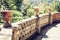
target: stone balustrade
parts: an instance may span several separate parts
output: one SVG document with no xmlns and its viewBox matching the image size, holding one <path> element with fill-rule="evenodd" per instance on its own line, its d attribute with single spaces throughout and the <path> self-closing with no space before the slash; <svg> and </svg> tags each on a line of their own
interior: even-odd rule
<svg viewBox="0 0 60 40">
<path fill-rule="evenodd" d="M 12 23 L 12 28 L 9 28 L 13 30 L 10 31 L 10 33 L 12 33 L 10 37 L 11 37 L 11 40 L 25 40 L 33 35 L 35 32 L 40 33 L 41 28 L 46 25 L 51 24 L 54 22 L 59 21 L 60 21 L 60 12 L 55 12 L 57 13 L 51 13 L 51 15 L 49 14 L 42 14 L 38 16 L 40 17 L 37 17 L 33 16 L 27 19 L 25 19 L 15 23 Z M 1 32 L 3 27 L 2 25 L 0 32 Z M 9 31 L 9 29 L 7 30 Z M 1 37 L 1 33 L 0 35 Z M 5 30 L 4 29 L 4 31 L 5 31 Z M 8 34 L 7 33 L 7 35 L 8 35 Z M 7 37 L 7 39 L 8 39 L 8 38 Z"/>
</svg>

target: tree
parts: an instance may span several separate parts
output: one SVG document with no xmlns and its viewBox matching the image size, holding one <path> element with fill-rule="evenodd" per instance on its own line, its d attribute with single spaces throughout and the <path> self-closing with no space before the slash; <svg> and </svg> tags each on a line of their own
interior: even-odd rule
<svg viewBox="0 0 60 40">
<path fill-rule="evenodd" d="M 1 0 L 1 5 L 2 5 L 6 8 L 4 9 L 15 10 L 20 10 L 20 8 L 22 4 L 23 0 Z"/>
</svg>

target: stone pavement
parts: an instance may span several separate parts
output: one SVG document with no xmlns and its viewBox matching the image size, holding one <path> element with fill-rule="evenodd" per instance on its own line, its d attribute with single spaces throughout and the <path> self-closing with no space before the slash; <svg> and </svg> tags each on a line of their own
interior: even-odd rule
<svg viewBox="0 0 60 40">
<path fill-rule="evenodd" d="M 39 35 L 32 40 L 60 40 L 60 23 L 54 23 L 54 24 L 47 26 L 44 28 L 43 29 Z"/>
<path fill-rule="evenodd" d="M 2 28 L 0 31 L 0 40 L 11 40 L 12 38 L 12 29 L 10 29 Z"/>
</svg>

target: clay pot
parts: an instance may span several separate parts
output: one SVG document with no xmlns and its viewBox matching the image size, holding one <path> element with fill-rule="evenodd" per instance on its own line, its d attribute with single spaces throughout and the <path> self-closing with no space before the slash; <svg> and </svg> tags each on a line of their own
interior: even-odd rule
<svg viewBox="0 0 60 40">
<path fill-rule="evenodd" d="M 34 7 L 34 15 L 37 16 L 39 15 L 39 7 Z"/>
<path fill-rule="evenodd" d="M 48 8 L 48 12 L 50 13 L 51 12 L 51 8 Z"/>
<path fill-rule="evenodd" d="M 2 17 L 2 18 L 5 22 L 4 27 L 10 27 L 11 26 L 10 22 L 12 19 L 12 17 L 13 15 L 11 10 L 3 10 L 5 11 L 1 11 Z"/>
</svg>

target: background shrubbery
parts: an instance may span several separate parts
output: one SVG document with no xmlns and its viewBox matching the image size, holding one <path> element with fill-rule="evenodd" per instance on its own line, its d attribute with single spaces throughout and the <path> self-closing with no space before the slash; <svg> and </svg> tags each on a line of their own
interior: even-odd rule
<svg viewBox="0 0 60 40">
<path fill-rule="evenodd" d="M 26 5 L 24 10 L 23 8 L 23 11 L 20 10 L 22 10 L 21 7 L 23 3 L 23 0 L 3 0 L 4 2 L 2 4 L 2 1 L 0 1 L 0 10 L 2 10 L 2 7 L 1 6 L 3 5 L 3 10 L 7 10 L 7 9 L 11 10 L 15 10 L 13 12 L 13 17 L 11 22 L 13 23 L 14 22 L 20 21 L 22 19 L 28 18 L 32 16 L 34 13 L 34 11 L 33 6 L 34 8 L 33 3 L 28 2 L 28 4 L 23 4 Z M 45 1 L 44 1 L 41 3 L 37 3 L 39 7 L 40 13 L 40 14 L 47 13 L 49 12 L 47 11 L 49 6 L 50 8 L 51 6 L 52 12 L 58 12 L 56 11 L 60 12 L 60 2 L 56 2 L 52 0 L 50 3 L 49 3 Z M 0 24 L 3 23 L 2 18 L 0 13 Z"/>
</svg>

